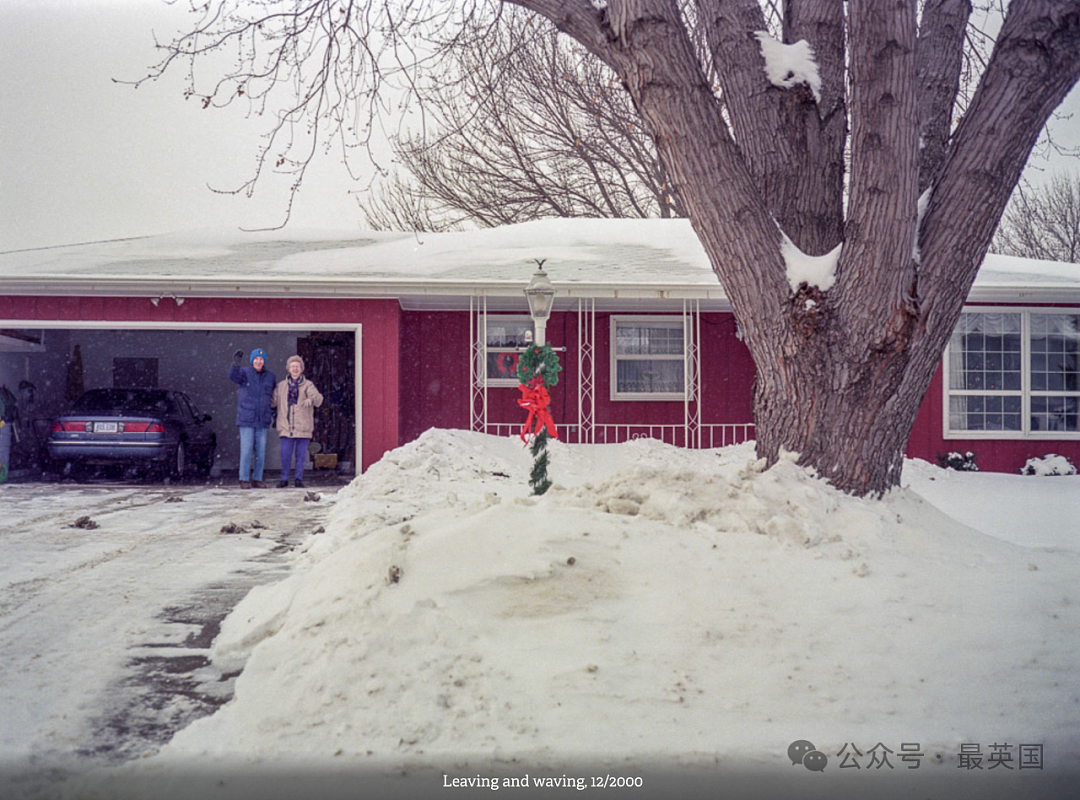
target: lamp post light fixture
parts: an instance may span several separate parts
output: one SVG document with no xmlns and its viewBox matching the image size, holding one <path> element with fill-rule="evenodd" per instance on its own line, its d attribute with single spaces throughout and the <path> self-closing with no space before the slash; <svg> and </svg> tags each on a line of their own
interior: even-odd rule
<svg viewBox="0 0 1080 800">
<path fill-rule="evenodd" d="M 524 291 L 529 307 L 530 315 L 533 319 L 535 330 L 535 342 L 537 346 L 544 346 L 546 342 L 546 325 L 551 313 L 556 292 L 543 268 L 546 259 L 535 260 L 539 268 Z"/>
</svg>

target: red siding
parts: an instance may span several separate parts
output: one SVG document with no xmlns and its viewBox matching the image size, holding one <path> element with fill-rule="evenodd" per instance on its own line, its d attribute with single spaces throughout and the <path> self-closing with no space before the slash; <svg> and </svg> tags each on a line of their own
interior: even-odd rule
<svg viewBox="0 0 1080 800">
<path fill-rule="evenodd" d="M 469 425 L 469 364 L 470 342 L 468 313 L 459 312 L 404 312 L 402 318 L 402 442 L 411 440 L 430 427 L 467 429 Z M 736 338 L 734 319 L 731 314 L 703 314 L 701 327 L 702 377 L 702 423 L 740 423 L 752 421 L 750 390 L 755 370 L 747 348 Z M 683 424 L 683 402 L 631 402 L 610 400 L 609 350 L 611 313 L 597 314 L 594 350 L 596 424 Z M 563 368 L 558 385 L 552 391 L 552 414 L 561 425 L 578 421 L 577 313 L 555 313 L 547 327 L 548 343 L 568 347 L 561 357 Z M 521 393 L 514 387 L 488 389 L 488 419 L 490 423 L 523 423 L 524 415 L 517 403 Z"/>
<path fill-rule="evenodd" d="M 363 326 L 362 468 L 366 469 L 386 451 L 411 440 L 430 427 L 469 428 L 469 378 L 470 336 L 467 312 L 402 312 L 396 300 L 275 299 L 259 298 L 189 298 L 179 307 L 168 298 L 155 307 L 145 298 L 105 297 L 0 297 L 0 316 L 11 320 L 163 322 L 199 322 L 223 324 L 286 323 L 308 330 L 323 324 L 359 324 Z M 701 318 L 702 424 L 752 422 L 751 389 L 755 371 L 748 350 L 735 336 L 734 318 L 729 314 L 703 314 Z M 973 450 L 983 471 L 1016 472 L 1027 459 L 1055 451 L 1080 465 L 1080 441 L 986 440 L 945 440 L 942 435 L 942 372 L 939 368 L 917 417 L 907 454 L 934 462 L 938 453 Z M 684 411 L 683 402 L 626 402 L 610 400 L 610 313 L 596 314 L 595 369 L 595 423 L 600 424 L 681 424 Z M 553 394 L 553 414 L 559 423 L 577 422 L 577 314 L 554 314 L 547 330 L 550 343 L 569 348 L 563 355 L 564 372 Z M 523 422 L 516 387 L 488 390 L 488 421 L 494 424 Z"/>
<path fill-rule="evenodd" d="M 907 449 L 908 456 L 936 463 L 938 454 L 952 452 L 972 452 L 981 471 L 1017 473 L 1029 459 L 1052 453 L 1068 457 L 1074 464 L 1080 466 L 1080 440 L 945 439 L 943 435 L 944 427 L 943 413 L 944 407 L 944 368 L 939 366 L 918 414 Z"/>
</svg>

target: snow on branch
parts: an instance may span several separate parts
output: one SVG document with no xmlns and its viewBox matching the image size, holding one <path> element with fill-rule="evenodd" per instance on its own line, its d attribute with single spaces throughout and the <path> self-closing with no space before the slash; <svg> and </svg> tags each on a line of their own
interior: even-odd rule
<svg viewBox="0 0 1080 800">
<path fill-rule="evenodd" d="M 781 254 L 785 262 L 787 279 L 793 293 L 797 293 L 801 284 L 805 283 L 809 287 L 816 287 L 823 292 L 828 290 L 835 284 L 836 270 L 842 250 L 842 243 L 823 256 L 810 256 L 804 253 L 781 230 Z"/>
<path fill-rule="evenodd" d="M 782 88 L 790 88 L 800 83 L 806 83 L 813 94 L 816 102 L 821 103 L 821 80 L 812 47 L 805 39 L 791 44 L 785 44 L 777 40 L 765 31 L 759 31 L 754 34 L 759 42 L 762 55 L 765 61 L 765 70 L 768 80 L 775 86 Z"/>
</svg>

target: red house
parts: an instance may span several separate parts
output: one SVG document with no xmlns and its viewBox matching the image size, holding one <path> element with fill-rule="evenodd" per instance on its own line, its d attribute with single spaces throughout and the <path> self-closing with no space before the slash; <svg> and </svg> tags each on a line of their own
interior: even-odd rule
<svg viewBox="0 0 1080 800">
<path fill-rule="evenodd" d="M 512 370 L 530 322 L 523 292 L 540 258 L 557 291 L 547 342 L 561 348 L 564 368 L 551 408 L 567 442 L 616 442 L 647 435 L 681 446 L 714 447 L 754 438 L 750 392 L 755 370 L 723 290 L 686 220 L 549 220 L 489 230 L 442 234 L 288 232 L 169 235 L 0 253 L 0 383 L 12 389 L 25 380 L 36 385 L 38 419 L 47 419 L 67 404 L 76 371 L 83 386 L 151 385 L 181 389 L 215 419 L 219 469 L 232 469 L 237 459 L 234 388 L 224 377 L 234 349 L 267 348 L 270 369 L 283 374 L 285 358 L 298 351 L 329 401 L 321 411 L 316 439 L 322 452 L 337 454 L 340 469 L 364 468 L 429 427 L 466 428 L 503 435 L 515 433 L 523 420 Z M 908 454 L 931 460 L 944 451 L 974 451 L 983 470 L 1016 471 L 1028 458 L 1054 452 L 1080 463 L 1080 270 L 1072 266 L 989 255 L 917 420 Z"/>
</svg>

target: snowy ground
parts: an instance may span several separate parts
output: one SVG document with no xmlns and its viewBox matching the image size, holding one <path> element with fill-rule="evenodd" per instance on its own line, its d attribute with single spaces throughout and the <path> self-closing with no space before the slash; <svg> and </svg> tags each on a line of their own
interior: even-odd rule
<svg viewBox="0 0 1080 800">
<path fill-rule="evenodd" d="M 182 730 L 157 755 L 49 787 L 44 797 L 235 797 L 480 796 L 489 777 L 580 780 L 593 791 L 610 778 L 642 778 L 643 789 L 603 789 L 616 796 L 981 796 L 1068 796 L 1080 772 L 1080 480 L 946 472 L 923 462 L 908 462 L 904 488 L 877 502 L 840 495 L 788 460 L 764 471 L 749 446 L 694 453 L 643 440 L 625 445 L 553 448 L 552 473 L 557 485 L 541 499 L 527 497 L 528 455 L 516 440 L 434 430 L 384 459 L 337 496 L 323 534 L 306 539 L 287 580 L 255 588 L 224 623 L 211 651 L 213 669 L 226 675 L 243 667 L 233 701 Z M 786 755 L 796 740 L 809 740 L 819 754 L 798 765 Z M 499 788 L 531 797 L 548 795 L 503 784 Z"/>
<path fill-rule="evenodd" d="M 242 493 L 237 489 L 100 485 L 8 484 L 0 488 L 0 588 L 0 775 L 26 790 L 73 769 L 129 759 L 152 751 L 192 718 L 211 712 L 230 696 L 234 677 L 205 658 L 221 619 L 254 584 L 283 578 L 292 557 L 290 551 L 324 521 L 333 492 L 317 503 L 304 501 L 301 489 Z M 245 533 L 223 534 L 220 528 L 232 521 L 247 529 Z M 91 522 L 73 526 L 83 516 Z"/>
</svg>

